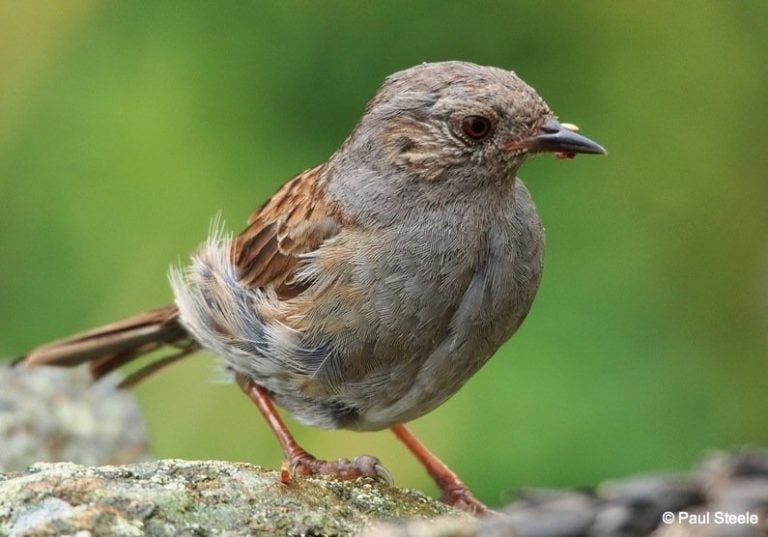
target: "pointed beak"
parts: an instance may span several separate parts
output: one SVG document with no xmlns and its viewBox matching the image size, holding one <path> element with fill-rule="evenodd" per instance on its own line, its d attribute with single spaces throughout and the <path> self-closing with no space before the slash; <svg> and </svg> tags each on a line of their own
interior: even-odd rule
<svg viewBox="0 0 768 537">
<path fill-rule="evenodd" d="M 563 124 L 551 118 L 543 125 L 539 134 L 518 142 L 509 145 L 509 149 L 524 147 L 531 153 L 550 152 L 560 155 L 572 156 L 578 153 L 585 154 L 606 154 L 607 152 L 603 147 L 590 139 L 577 133 L 575 125 Z"/>
</svg>

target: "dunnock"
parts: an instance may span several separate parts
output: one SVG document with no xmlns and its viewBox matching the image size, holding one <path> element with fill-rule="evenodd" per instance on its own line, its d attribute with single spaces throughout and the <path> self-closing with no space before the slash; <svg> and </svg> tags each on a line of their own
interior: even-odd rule
<svg viewBox="0 0 768 537">
<path fill-rule="evenodd" d="M 170 363 L 203 348 L 217 354 L 267 420 L 281 444 L 291 470 L 283 475 L 329 474 L 341 477 L 387 474 L 372 456 L 332 462 L 316 460 L 295 442 L 272 405 L 272 399 L 305 425 L 362 430 L 392 429 L 421 461 L 442 489 L 444 501 L 478 513 L 487 510 L 462 483 L 402 425 L 429 412 L 453 395 L 520 326 L 534 299 L 541 277 L 544 246 L 543 229 L 527 188 L 515 175 L 529 156 L 546 151 L 569 159 L 577 153 L 605 153 L 603 148 L 557 120 L 537 93 L 510 71 L 460 62 L 425 63 L 388 77 L 371 101 L 351 135 L 328 161 L 293 178 L 252 215 L 245 230 L 234 239 L 216 227 L 185 270 L 171 269 L 170 278 L 176 303 L 31 350 L 24 360 L 27 365 L 74 365 L 89 361 L 94 379 L 145 353 L 168 346 L 173 352 L 125 379 L 128 386 Z"/>
</svg>

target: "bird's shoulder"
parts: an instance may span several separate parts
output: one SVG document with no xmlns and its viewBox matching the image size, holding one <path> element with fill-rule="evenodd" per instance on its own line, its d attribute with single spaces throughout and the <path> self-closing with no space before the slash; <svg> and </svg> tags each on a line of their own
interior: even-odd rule
<svg viewBox="0 0 768 537">
<path fill-rule="evenodd" d="M 321 164 L 299 174 L 285 184 L 264 204 L 250 216 L 247 227 L 236 237 L 231 246 L 231 258 L 237 270 L 240 283 L 251 288 L 264 288 L 271 285 L 280 300 L 295 297 L 306 288 L 307 282 L 297 282 L 295 278 L 301 255 L 316 250 L 322 243 L 338 234 L 343 226 L 343 219 L 337 207 L 327 196 L 328 176 L 326 166 Z"/>
</svg>

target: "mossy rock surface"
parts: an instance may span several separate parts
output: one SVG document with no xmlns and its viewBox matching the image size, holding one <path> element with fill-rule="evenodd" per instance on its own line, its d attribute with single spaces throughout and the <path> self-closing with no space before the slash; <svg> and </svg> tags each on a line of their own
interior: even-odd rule
<svg viewBox="0 0 768 537">
<path fill-rule="evenodd" d="M 248 464 L 213 461 L 163 460 L 122 466 L 87 467 L 70 463 L 38 463 L 25 472 L 0 475 L 0 535 L 19 536 L 73 535 L 83 531 L 83 535 L 140 536 L 211 535 L 290 535 L 333 536 L 353 535 L 379 521 L 434 517 L 447 514 L 461 515 L 450 508 L 419 493 L 395 488 L 383 482 L 364 478 L 352 481 L 342 481 L 320 478 L 299 478 L 286 485 L 280 481 L 279 473 Z"/>
</svg>

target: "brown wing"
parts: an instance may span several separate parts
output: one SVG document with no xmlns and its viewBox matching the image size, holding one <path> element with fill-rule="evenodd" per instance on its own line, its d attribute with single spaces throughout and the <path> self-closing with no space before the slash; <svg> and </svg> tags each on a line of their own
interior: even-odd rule
<svg viewBox="0 0 768 537">
<path fill-rule="evenodd" d="M 327 239 L 337 234 L 342 227 L 336 208 L 326 200 L 326 182 L 324 165 L 319 165 L 300 174 L 284 185 L 278 192 L 250 217 L 248 226 L 233 242 L 231 254 L 234 263 L 238 269 L 241 283 L 253 288 L 263 288 L 271 284 L 281 300 L 295 297 L 306 288 L 293 280 L 302 254 L 315 250 Z"/>
</svg>

